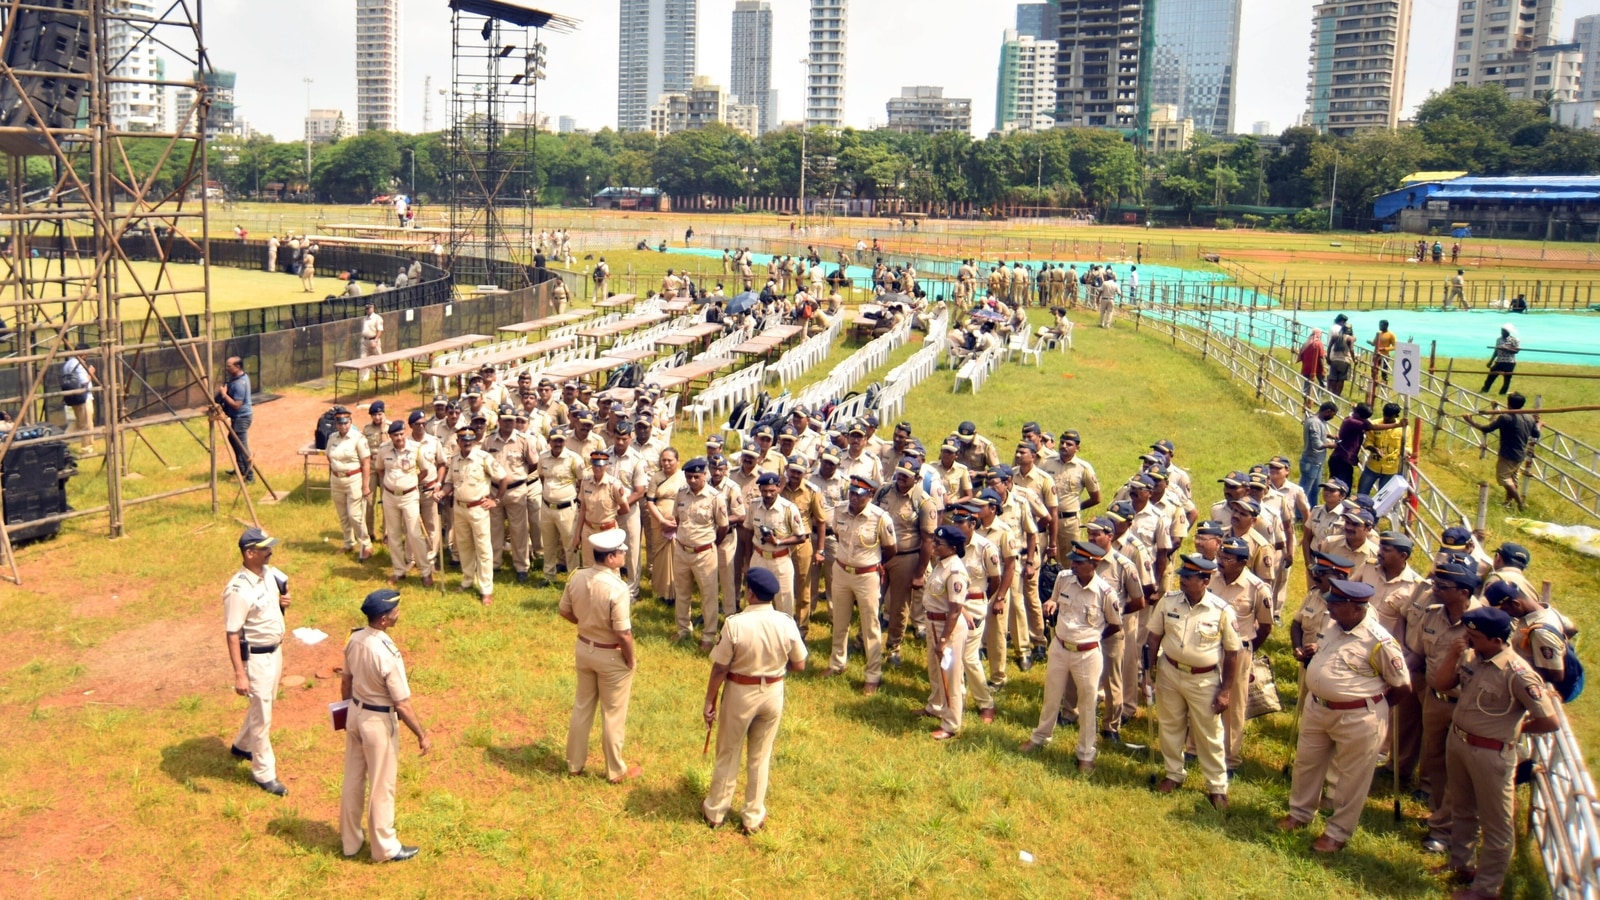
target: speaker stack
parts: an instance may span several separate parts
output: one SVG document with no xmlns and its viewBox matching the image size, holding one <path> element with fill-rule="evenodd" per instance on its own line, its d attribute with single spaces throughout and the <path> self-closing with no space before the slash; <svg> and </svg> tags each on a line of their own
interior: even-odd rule
<svg viewBox="0 0 1600 900">
<path fill-rule="evenodd" d="M 0 464 L 0 497 L 3 501 L 3 517 L 13 543 L 20 543 L 52 537 L 60 531 L 61 521 L 44 522 L 34 525 L 26 524 L 69 511 L 66 492 L 67 480 L 77 473 L 75 462 L 60 428 L 49 425 L 40 425 L 20 431 Z"/>
<path fill-rule="evenodd" d="M 89 94 L 89 81 L 77 78 L 57 78 L 52 75 L 87 75 L 91 73 L 89 18 L 81 13 L 65 13 L 61 11 L 86 11 L 91 0 L 31 0 L 29 7 L 50 7 L 21 9 L 7 25 L 9 36 L 4 62 L 10 69 L 39 73 L 19 76 L 26 97 L 32 101 L 33 112 L 9 80 L 0 81 L 0 128 L 55 129 L 70 128 L 86 115 L 85 103 Z M 16 156 L 45 155 L 53 152 L 42 134 L 0 133 L 0 152 Z"/>
</svg>

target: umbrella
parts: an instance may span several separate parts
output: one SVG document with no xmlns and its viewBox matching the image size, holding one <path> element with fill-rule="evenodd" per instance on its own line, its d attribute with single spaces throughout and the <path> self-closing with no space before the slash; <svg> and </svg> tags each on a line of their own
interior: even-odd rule
<svg viewBox="0 0 1600 900">
<path fill-rule="evenodd" d="M 881 305 L 888 306 L 893 304 L 910 305 L 912 302 L 911 298 L 902 293 L 885 293 L 874 300 Z"/>
<path fill-rule="evenodd" d="M 1008 319 L 998 313 L 988 310 L 981 310 L 972 314 L 971 318 L 977 320 L 998 323 L 1004 323 Z"/>
<path fill-rule="evenodd" d="M 760 295 L 753 291 L 746 291 L 734 296 L 728 303 L 726 307 L 727 313 L 736 315 L 747 313 L 760 303 Z"/>
</svg>

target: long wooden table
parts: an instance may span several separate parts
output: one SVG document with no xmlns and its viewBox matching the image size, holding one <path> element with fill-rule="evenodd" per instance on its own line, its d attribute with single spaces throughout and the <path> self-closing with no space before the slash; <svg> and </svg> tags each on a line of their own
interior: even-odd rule
<svg viewBox="0 0 1600 900">
<path fill-rule="evenodd" d="M 335 399 L 339 398 L 341 381 L 346 374 L 353 375 L 357 378 L 354 399 L 360 400 L 361 371 L 377 368 L 373 378 L 375 395 L 380 389 L 384 370 L 392 364 L 396 372 L 390 379 L 393 384 L 399 384 L 398 367 L 402 362 L 410 365 L 413 375 L 421 379 L 417 369 L 417 361 L 430 361 L 433 356 L 460 350 L 481 342 L 492 340 L 492 336 L 477 334 L 466 334 L 406 349 L 397 350 L 353 360 L 335 362 L 334 393 Z"/>
<path fill-rule="evenodd" d="M 656 339 L 656 343 L 668 346 L 679 347 L 697 344 L 709 337 L 722 333 L 724 329 L 722 325 L 717 323 L 703 323 L 674 332 Z"/>
<path fill-rule="evenodd" d="M 470 360 L 425 369 L 420 374 L 424 377 L 453 378 L 479 371 L 483 365 L 496 366 L 513 363 L 531 357 L 542 355 L 571 347 L 576 343 L 576 338 L 570 336 L 531 343 L 483 355 Z"/>
<path fill-rule="evenodd" d="M 686 394 L 696 381 L 706 379 L 721 369 L 738 364 L 737 360 L 730 357 L 711 357 L 706 359 L 694 360 L 684 365 L 665 370 L 651 377 L 650 381 L 664 389 L 683 388 Z"/>
<path fill-rule="evenodd" d="M 674 300 L 661 303 L 659 307 L 660 311 L 672 314 L 677 314 L 686 312 L 692 307 L 692 302 L 688 300 Z"/>
<path fill-rule="evenodd" d="M 565 379 L 583 379 L 600 372 L 604 372 L 628 364 L 629 360 L 606 356 L 602 356 L 592 359 L 568 360 L 545 369 L 542 374 L 546 377 Z"/>
<path fill-rule="evenodd" d="M 520 333 L 532 333 L 560 327 L 578 322 L 590 317 L 590 313 L 584 312 L 567 312 L 535 319 L 500 327 L 496 330 Z"/>
<path fill-rule="evenodd" d="M 609 310 L 622 308 L 630 306 L 636 301 L 636 294 L 620 294 L 607 298 L 593 302 L 593 308 Z"/>
<path fill-rule="evenodd" d="M 652 312 L 585 329 L 577 331 L 577 336 L 598 341 L 608 339 L 637 329 L 651 326 L 668 320 L 670 316 L 666 313 Z"/>
</svg>

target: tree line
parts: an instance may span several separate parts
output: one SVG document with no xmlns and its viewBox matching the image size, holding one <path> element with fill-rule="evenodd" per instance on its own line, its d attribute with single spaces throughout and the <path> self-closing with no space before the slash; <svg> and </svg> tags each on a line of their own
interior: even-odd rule
<svg viewBox="0 0 1600 900">
<path fill-rule="evenodd" d="M 1457 87 L 1429 96 L 1410 127 L 1340 138 L 1293 126 L 1273 141 L 1247 136 L 1224 141 L 1199 134 L 1185 151 L 1145 155 L 1117 131 L 1067 129 L 972 138 L 962 133 L 927 135 L 877 131 L 812 129 L 803 136 L 807 196 L 872 199 L 903 198 L 916 204 L 971 203 L 1098 209 L 1163 208 L 1191 218 L 1197 209 L 1266 207 L 1325 211 L 1331 195 L 1346 216 L 1363 221 L 1377 195 L 1398 188 L 1401 177 L 1419 170 L 1459 170 L 1475 175 L 1584 174 L 1600 170 L 1600 135 L 1555 124 L 1547 101 L 1512 101 L 1497 87 Z M 673 196 L 795 196 L 800 192 L 802 134 L 793 129 L 751 138 L 726 127 L 716 126 L 659 138 L 647 133 L 504 133 L 503 145 L 521 149 L 532 138 L 532 172 L 507 190 L 527 193 L 543 204 L 580 204 L 605 186 L 656 187 Z M 305 143 L 264 137 L 216 139 L 210 149 L 209 172 L 232 198 L 247 198 L 281 184 L 285 198 L 358 204 L 395 191 L 414 194 L 429 202 L 445 202 L 450 168 L 450 132 L 415 134 L 371 132 L 313 148 L 308 170 Z M 146 179 L 166 150 L 166 141 L 127 139 L 117 177 Z M 32 158 L 27 167 L 30 190 L 47 187 L 54 177 L 47 159 Z M 152 186 L 157 194 L 171 189 L 181 171 L 170 162 Z M 1313 229 L 1326 213 L 1292 217 L 1288 225 Z"/>
</svg>

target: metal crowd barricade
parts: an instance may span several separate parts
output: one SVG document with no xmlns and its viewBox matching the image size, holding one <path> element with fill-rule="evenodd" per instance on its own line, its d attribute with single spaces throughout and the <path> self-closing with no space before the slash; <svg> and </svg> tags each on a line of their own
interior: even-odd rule
<svg viewBox="0 0 1600 900">
<path fill-rule="evenodd" d="M 1556 706 L 1560 727 L 1556 732 L 1529 736 L 1532 746 L 1533 778 L 1528 828 L 1538 847 L 1554 899 L 1559 900 L 1597 900 L 1600 896 L 1600 796 L 1585 764 L 1579 744 L 1567 720 L 1560 702 Z"/>
</svg>

